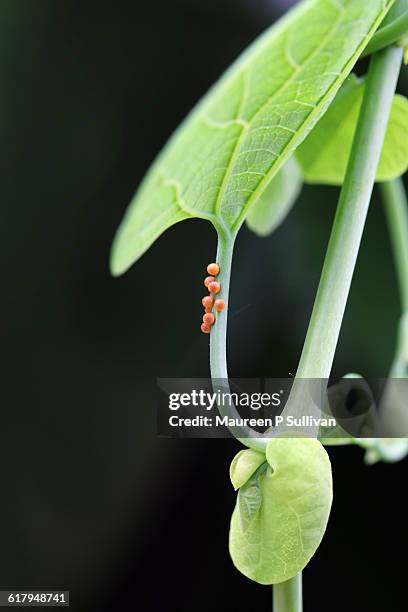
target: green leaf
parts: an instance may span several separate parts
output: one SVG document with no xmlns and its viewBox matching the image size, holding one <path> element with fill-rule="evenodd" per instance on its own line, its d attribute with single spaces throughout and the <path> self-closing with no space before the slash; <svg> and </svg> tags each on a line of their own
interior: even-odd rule
<svg viewBox="0 0 408 612">
<path fill-rule="evenodd" d="M 284 220 L 299 196 L 302 185 L 302 177 L 299 166 L 294 157 L 291 157 L 288 161 L 273 179 L 263 193 L 249 211 L 246 221 L 249 228 L 259 236 L 264 237 L 272 233 Z"/>
<path fill-rule="evenodd" d="M 249 209 L 262 194 L 270 182 L 326 110 L 369 40 L 393 4 L 393 0 L 323 0 L 305 0 L 264 34 L 239 58 L 175 133 L 150 170 L 133 200 L 115 237 L 111 259 L 111 269 L 114 276 L 123 273 L 144 253 L 163 231 L 175 223 L 193 217 L 207 219 L 225 234 L 236 234 Z"/>
<path fill-rule="evenodd" d="M 322 445 L 316 439 L 302 439 L 272 438 L 268 444 L 266 454 L 269 467 L 258 476 L 258 485 L 262 503 L 256 511 L 256 493 L 251 491 L 252 501 L 246 503 L 249 509 L 238 502 L 232 516 L 229 543 L 231 557 L 238 570 L 251 579 L 261 584 L 274 584 L 288 580 L 304 568 L 317 549 L 325 532 L 332 502 L 332 482 L 330 461 Z"/>
<path fill-rule="evenodd" d="M 242 449 L 234 458 L 230 467 L 230 479 L 235 490 L 237 490 L 243 486 L 266 460 L 266 458 L 264 454 L 253 449 Z"/>
<path fill-rule="evenodd" d="M 243 532 L 246 532 L 250 526 L 252 521 L 257 515 L 260 509 L 262 501 L 262 498 L 259 480 L 257 478 L 255 481 L 245 485 L 238 491 L 238 500 L 239 514 L 241 522 L 241 528 Z"/>
<path fill-rule="evenodd" d="M 301 167 L 305 180 L 310 183 L 319 183 L 335 185 L 341 185 L 344 179 L 364 93 L 364 82 L 352 74 L 338 94 L 329 109 L 296 152 L 296 157 Z M 396 95 L 394 100 L 389 121 L 380 162 L 377 173 L 377 181 L 391 180 L 403 174 L 408 169 L 408 100 L 402 96 Z"/>
</svg>

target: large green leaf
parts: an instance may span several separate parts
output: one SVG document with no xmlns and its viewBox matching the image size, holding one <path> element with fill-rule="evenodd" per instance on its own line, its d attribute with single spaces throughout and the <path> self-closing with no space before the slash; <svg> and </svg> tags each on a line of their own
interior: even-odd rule
<svg viewBox="0 0 408 612">
<path fill-rule="evenodd" d="M 303 181 L 320 184 L 339 185 L 343 183 L 345 175 L 364 92 L 364 81 L 352 74 L 345 82 L 327 111 L 289 160 L 284 165 L 249 211 L 246 220 L 248 227 L 258 235 L 263 237 L 272 233 L 284 220 L 299 196 Z M 408 99 L 396 94 L 392 107 L 377 174 L 377 181 L 391 180 L 405 173 L 408 168 Z"/>
<path fill-rule="evenodd" d="M 263 193 L 249 211 L 246 220 L 248 227 L 258 235 L 264 237 L 270 234 L 283 222 L 299 195 L 302 187 L 302 175 L 299 167 L 294 157 L 291 157 L 288 161 L 273 179 Z"/>
<path fill-rule="evenodd" d="M 344 179 L 364 93 L 365 82 L 352 75 L 342 87 L 329 109 L 306 139 L 296 151 L 296 158 L 300 164 L 304 178 L 307 182 L 324 184 L 341 185 Z M 391 180 L 403 174 L 408 169 L 408 99 L 398 95 L 394 99 L 377 174 L 377 181 Z"/>
<path fill-rule="evenodd" d="M 394 2 L 390 0 L 305 0 L 269 30 L 245 52 L 204 99 L 176 132 L 151 168 L 129 208 L 115 238 L 111 261 L 112 273 L 117 275 L 128 269 L 166 228 L 184 219 L 199 217 L 212 221 L 216 227 L 235 233 L 242 223 L 248 210 L 325 111 L 369 40 Z"/>
<path fill-rule="evenodd" d="M 232 516 L 230 532 L 230 553 L 235 566 L 246 576 L 261 584 L 274 584 L 288 580 L 304 568 L 317 549 L 325 532 L 332 502 L 332 482 L 330 461 L 324 448 L 316 439 L 274 438 L 268 443 L 266 454 L 268 465 L 267 469 L 260 468 L 239 491 L 238 501 Z"/>
</svg>

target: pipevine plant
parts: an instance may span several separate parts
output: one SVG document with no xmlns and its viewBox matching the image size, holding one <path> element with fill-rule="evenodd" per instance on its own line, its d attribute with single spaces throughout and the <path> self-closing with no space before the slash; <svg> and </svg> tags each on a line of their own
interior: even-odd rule
<svg viewBox="0 0 408 612">
<path fill-rule="evenodd" d="M 329 378 L 374 184 L 381 183 L 401 293 L 402 312 L 398 346 L 390 377 L 408 377 L 408 210 L 401 178 L 408 166 L 408 100 L 394 93 L 408 39 L 408 0 L 304 0 L 246 50 L 185 120 L 156 159 L 130 205 L 116 235 L 112 248 L 111 269 L 113 276 L 121 275 L 173 224 L 196 217 L 211 221 L 218 235 L 216 263 L 209 264 L 204 284 L 209 293 L 201 300 L 205 311 L 200 330 L 210 336 L 210 365 L 214 388 L 227 378 L 226 343 L 229 283 L 235 238 L 244 222 L 259 236 L 269 236 L 284 219 L 298 197 L 303 183 L 338 185 L 342 188 L 313 310 L 287 410 L 302 413 L 306 397 L 298 381 Z M 399 460 L 408 453 L 407 438 L 355 439 L 341 431 L 335 439 L 318 429 L 314 438 L 287 437 L 273 430 L 263 435 L 246 427 L 231 427 L 232 434 L 246 446 L 231 462 L 230 477 L 238 498 L 231 522 L 229 544 L 233 564 L 246 576 L 259 583 L 274 586 L 274 608 L 276 612 L 300 612 L 302 608 L 301 573 L 317 549 L 324 535 L 332 503 L 332 469 L 324 444 L 358 444 L 366 448 L 366 462 Z M 408 434 L 408 416 L 399 399 L 389 392 L 378 410 L 393 435 Z M 359 78 L 351 72 L 360 57 L 373 53 L 366 77 Z M 238 413 L 233 405 L 219 409 L 232 418 Z"/>
</svg>

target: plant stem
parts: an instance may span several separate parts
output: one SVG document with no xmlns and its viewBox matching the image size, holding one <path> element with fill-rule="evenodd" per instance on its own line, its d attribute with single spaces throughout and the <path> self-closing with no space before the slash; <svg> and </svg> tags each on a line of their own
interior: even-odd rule
<svg viewBox="0 0 408 612">
<path fill-rule="evenodd" d="M 274 585 L 273 590 L 273 612 L 302 612 L 303 605 L 302 600 L 302 574 L 300 571 L 294 578 L 282 583 Z"/>
<path fill-rule="evenodd" d="M 391 378 L 407 378 L 408 348 L 408 204 L 402 179 L 400 178 L 380 185 L 389 229 L 399 287 L 402 312 L 400 320 L 396 352 L 389 376 Z M 406 430 L 406 407 L 399 404 L 394 400 L 390 406 L 383 412 L 383 419 L 385 424 L 390 427 L 389 431 L 395 432 Z"/>
<path fill-rule="evenodd" d="M 408 204 L 402 179 L 395 179 L 395 180 L 383 183 L 380 185 L 392 244 L 400 292 L 401 302 L 403 312 L 408 312 Z"/>
<path fill-rule="evenodd" d="M 346 175 L 339 202 L 313 310 L 297 373 L 297 378 L 328 378 L 330 374 L 362 236 L 375 179 L 401 63 L 402 48 L 391 47 L 373 56 L 368 74 L 364 98 L 354 139 Z M 302 612 L 301 594 L 301 574 L 287 582 L 274 587 L 274 612 Z"/>
<path fill-rule="evenodd" d="M 378 30 L 374 35 L 361 56 L 363 57 L 383 49 L 400 41 L 406 37 L 408 33 L 408 11 L 407 11 L 389 24 Z"/>
<path fill-rule="evenodd" d="M 218 247 L 216 260 L 220 267 L 220 271 L 218 279 L 221 289 L 217 297 L 225 301 L 227 306 L 222 312 L 217 314 L 217 319 L 210 336 L 210 362 L 212 383 L 214 392 L 230 393 L 228 378 L 226 351 L 228 308 L 228 301 L 232 259 L 235 237 L 225 233 L 218 229 Z M 260 434 L 250 428 L 244 427 L 230 427 L 231 433 L 247 447 L 264 450 L 267 442 L 261 439 Z M 228 403 L 218 403 L 218 408 L 221 415 L 235 419 L 239 419 L 239 414 L 232 402 Z"/>
<path fill-rule="evenodd" d="M 344 184 L 342 189 L 315 302 L 297 374 L 298 378 L 328 378 L 330 374 L 355 266 L 358 254 L 385 134 L 402 59 L 402 48 L 391 47 L 373 56 L 367 78 L 364 98 L 354 139 Z"/>
</svg>

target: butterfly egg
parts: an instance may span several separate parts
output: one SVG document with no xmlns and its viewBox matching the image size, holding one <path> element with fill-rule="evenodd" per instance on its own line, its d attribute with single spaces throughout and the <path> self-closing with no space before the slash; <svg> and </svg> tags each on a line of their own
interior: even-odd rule
<svg viewBox="0 0 408 612">
<path fill-rule="evenodd" d="M 215 317 L 214 314 L 210 313 L 206 313 L 203 317 L 203 323 L 211 326 L 212 325 L 213 325 L 215 321 Z"/>
<path fill-rule="evenodd" d="M 204 282 L 204 286 L 208 288 L 210 284 L 211 283 L 215 281 L 215 280 L 213 276 L 209 276 L 205 278 Z"/>
<path fill-rule="evenodd" d="M 225 301 L 222 299 L 217 299 L 214 304 L 214 307 L 217 312 L 222 312 L 225 308 Z"/>
<path fill-rule="evenodd" d="M 201 326 L 201 331 L 206 334 L 209 334 L 211 331 L 211 326 L 205 323 L 202 323 Z"/>
<path fill-rule="evenodd" d="M 205 309 L 207 310 L 207 309 L 211 310 L 213 306 L 213 298 L 210 296 L 205 296 L 202 300 L 202 304 Z"/>
<path fill-rule="evenodd" d="M 219 265 L 216 263 L 212 263 L 207 266 L 207 273 L 213 276 L 217 276 L 219 274 L 220 270 Z"/>
<path fill-rule="evenodd" d="M 208 290 L 211 292 L 209 293 L 218 294 L 220 291 L 220 284 L 217 282 L 213 280 L 208 285 Z"/>
</svg>

